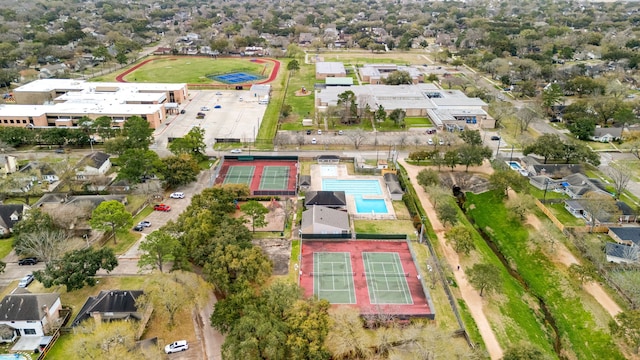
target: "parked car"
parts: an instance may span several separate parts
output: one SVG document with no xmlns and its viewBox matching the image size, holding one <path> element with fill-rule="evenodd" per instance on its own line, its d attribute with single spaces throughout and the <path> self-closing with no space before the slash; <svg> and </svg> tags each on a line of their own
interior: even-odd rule
<svg viewBox="0 0 640 360">
<path fill-rule="evenodd" d="M 144 226 L 143 226 L 139 224 L 138 224 L 132 229 L 135 231 L 136 231 L 140 232 L 144 230 Z"/>
<path fill-rule="evenodd" d="M 440 139 L 438 143 L 440 144 L 438 145 L 444 145 L 445 144 L 444 140 Z"/>
<path fill-rule="evenodd" d="M 315 137 L 313 139 L 312 137 L 311 144 L 317 144 L 317 141 Z"/>
<path fill-rule="evenodd" d="M 171 207 L 165 204 L 157 204 L 155 205 L 154 206 L 154 210 L 157 211 L 163 211 L 167 212 L 171 210 Z"/>
<path fill-rule="evenodd" d="M 311 130 L 307 130 L 306 133 L 306 135 L 311 135 L 312 131 Z"/>
<path fill-rule="evenodd" d="M 30 275 L 27 275 L 21 279 L 18 285 L 19 288 L 26 288 L 32 281 L 33 283 L 34 278 L 32 274 L 28 274 Z"/>
<path fill-rule="evenodd" d="M 238 101 L 242 102 L 243 100 L 243 98 L 241 97 L 239 97 Z"/>
<path fill-rule="evenodd" d="M 185 114 L 186 112 L 186 110 L 182 109 L 180 112 L 180 114 Z"/>
<path fill-rule="evenodd" d="M 343 130 L 339 130 L 338 133 L 338 135 L 343 135 L 344 134 Z"/>
<path fill-rule="evenodd" d="M 170 198 L 175 199 L 183 199 L 185 196 L 186 195 L 182 192 L 175 192 L 171 194 L 170 193 Z"/>
<path fill-rule="evenodd" d="M 499 141 L 501 139 L 500 136 L 494 135 L 495 136 L 491 136 L 491 140 L 494 141 Z"/>
<path fill-rule="evenodd" d="M 144 220 L 144 221 L 139 222 L 138 226 L 139 225 L 140 225 L 144 227 L 149 227 L 151 226 L 151 222 L 149 221 Z"/>
<path fill-rule="evenodd" d="M 322 135 L 322 130 L 320 129 L 318 129 L 317 132 L 318 135 Z"/>
<path fill-rule="evenodd" d="M 230 153 L 234 154 L 238 154 L 243 152 L 242 151 L 241 149 L 232 149 L 230 152 Z"/>
<path fill-rule="evenodd" d="M 427 141 L 428 145 L 434 145 L 434 143 L 433 139 L 429 138 Z"/>
<path fill-rule="evenodd" d="M 434 134 L 438 131 L 434 128 L 430 128 L 425 131 L 427 135 L 428 134 Z"/>
<path fill-rule="evenodd" d="M 221 109 L 221 105 L 216 105 L 215 104 L 214 109 Z"/>
<path fill-rule="evenodd" d="M 35 257 L 28 257 L 26 258 L 21 259 L 18 261 L 18 265 L 22 266 L 25 265 L 35 265 L 40 261 Z"/>
<path fill-rule="evenodd" d="M 218 92 L 215 93 L 215 95 L 224 95 L 222 93 L 218 91 Z"/>
<path fill-rule="evenodd" d="M 183 351 L 187 350 L 189 348 L 188 344 L 186 340 L 179 340 L 165 346 L 165 353 L 169 354 Z"/>
<path fill-rule="evenodd" d="M 56 154 L 64 154 L 65 152 L 64 148 L 57 148 L 55 151 Z"/>
<path fill-rule="evenodd" d="M 208 111 L 211 109 L 208 107 L 204 106 L 199 110 L 204 111 Z"/>
</svg>

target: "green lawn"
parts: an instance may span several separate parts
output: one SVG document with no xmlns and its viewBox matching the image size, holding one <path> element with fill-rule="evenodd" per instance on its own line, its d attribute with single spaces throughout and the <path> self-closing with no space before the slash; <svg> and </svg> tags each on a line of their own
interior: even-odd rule
<svg viewBox="0 0 640 360">
<path fill-rule="evenodd" d="M 429 119 L 425 117 L 408 117 L 404 119 L 405 124 L 407 128 L 414 127 L 429 127 L 433 126 L 433 125 Z"/>
<path fill-rule="evenodd" d="M 547 207 L 551 210 L 554 215 L 560 222 L 566 226 L 585 226 L 585 221 L 581 219 L 577 218 L 567 211 L 564 206 L 564 203 L 559 203 L 557 204 L 547 204 Z"/>
<path fill-rule="evenodd" d="M 243 59 L 221 58 L 216 59 L 204 57 L 188 57 L 172 56 L 170 57 L 159 57 L 148 63 L 126 76 L 125 80 L 133 82 L 172 83 L 207 84 L 222 84 L 207 77 L 209 75 L 213 75 L 237 72 L 244 72 L 259 76 L 261 76 L 266 63 L 268 70 L 264 71 L 265 77 L 269 75 L 273 67 L 273 63 L 269 62 L 262 64 L 251 62 L 250 59 Z M 123 71 L 119 69 L 119 74 Z"/>
<path fill-rule="evenodd" d="M 7 256 L 11 251 L 12 250 L 13 236 L 9 238 L 0 240 L 0 260 Z"/>
<path fill-rule="evenodd" d="M 379 234 L 406 234 L 412 239 L 416 240 L 415 230 L 411 221 L 409 220 L 354 220 L 355 231 L 356 233 Z"/>
<path fill-rule="evenodd" d="M 545 302 L 555 322 L 559 333 L 562 337 L 563 349 L 571 353 L 570 357 L 581 359 L 623 359 L 608 332 L 601 330 L 608 325 L 597 323 L 592 314 L 586 310 L 577 293 L 582 291 L 579 283 L 564 272 L 559 271 L 553 263 L 538 249 L 531 246 L 528 230 L 510 216 L 502 201 L 502 197 L 495 196 L 493 191 L 478 195 L 467 193 L 467 202 L 470 207 L 469 214 L 474 218 L 476 226 L 486 229 L 502 253 L 513 265 L 531 290 L 518 298 L 508 297 L 514 301 L 498 305 L 504 314 L 514 319 L 514 323 L 521 325 L 505 333 L 510 334 L 525 328 L 519 319 L 524 313 L 531 313 L 532 307 L 522 298 L 528 298 L 532 304 L 537 304 L 534 294 Z M 535 342 L 532 336 L 522 339 L 544 345 L 543 333 Z M 526 306 L 515 312 L 518 303 Z M 505 280 L 512 278 L 504 273 Z M 550 344 L 546 343 L 545 349 L 549 349 Z"/>
</svg>

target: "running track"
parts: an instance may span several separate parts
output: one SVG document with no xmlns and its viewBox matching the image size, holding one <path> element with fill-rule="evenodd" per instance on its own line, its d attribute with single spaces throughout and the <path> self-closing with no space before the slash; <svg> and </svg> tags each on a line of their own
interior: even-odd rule
<svg viewBox="0 0 640 360">
<path fill-rule="evenodd" d="M 274 59 L 268 58 L 261 58 L 254 61 L 257 63 L 272 62 L 274 65 L 269 78 L 260 82 L 254 84 L 263 84 L 268 83 L 274 81 L 279 71 L 281 65 L 280 61 Z M 117 82 L 128 82 L 123 78 L 135 71 L 146 64 L 155 60 L 159 58 L 154 58 L 152 59 L 147 59 L 122 73 L 117 76 L 116 79 Z M 190 87 L 205 86 L 215 86 L 219 84 L 189 84 Z M 249 86 L 253 84 L 233 84 L 233 86 Z M 222 84 L 218 86 L 228 86 L 228 84 Z"/>
</svg>

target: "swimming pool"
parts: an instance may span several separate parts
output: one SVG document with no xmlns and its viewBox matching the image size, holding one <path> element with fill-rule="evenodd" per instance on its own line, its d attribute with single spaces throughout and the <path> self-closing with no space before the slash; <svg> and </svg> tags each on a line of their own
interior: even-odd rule
<svg viewBox="0 0 640 360">
<path fill-rule="evenodd" d="M 523 169 L 519 163 L 518 162 L 510 161 L 506 163 L 514 170 L 519 171 Z"/>
<path fill-rule="evenodd" d="M 384 214 L 388 214 L 388 210 L 384 199 L 365 199 L 360 196 L 354 196 L 355 201 L 357 214 L 358 213 Z"/>
<path fill-rule="evenodd" d="M 0 354 L 0 360 L 27 360 L 28 358 L 21 354 L 17 354 L 17 353 L 15 354 Z"/>
<path fill-rule="evenodd" d="M 346 195 L 352 195 L 356 196 L 367 195 L 383 195 L 379 180 L 350 180 L 328 179 L 322 179 L 322 188 L 326 191 L 344 191 Z"/>
</svg>

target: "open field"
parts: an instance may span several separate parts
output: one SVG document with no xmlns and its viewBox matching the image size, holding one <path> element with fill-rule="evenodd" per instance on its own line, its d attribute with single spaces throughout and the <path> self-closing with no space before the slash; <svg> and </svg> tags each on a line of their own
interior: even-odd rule
<svg viewBox="0 0 640 360">
<path fill-rule="evenodd" d="M 222 84 L 221 82 L 210 79 L 207 76 L 236 72 L 244 72 L 260 76 L 263 78 L 267 78 L 273 68 L 273 63 L 269 62 L 260 63 L 252 62 L 250 58 L 223 58 L 172 56 L 170 57 L 161 57 L 151 58 L 152 61 L 144 63 L 142 66 L 124 77 L 124 81 L 133 82 L 181 83 L 198 84 Z M 119 70 L 118 73 L 122 73 L 138 65 L 137 64 L 124 70 Z M 106 76 L 104 81 L 108 81 Z"/>
<path fill-rule="evenodd" d="M 336 61 L 346 63 L 344 64 L 360 65 L 370 63 L 384 63 L 407 64 L 419 64 L 430 63 L 424 58 L 429 56 L 427 53 L 422 51 L 408 52 L 376 53 L 369 51 L 349 51 L 333 52 L 324 52 L 318 55 L 326 62 L 331 61 Z"/>
</svg>

